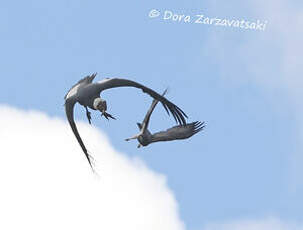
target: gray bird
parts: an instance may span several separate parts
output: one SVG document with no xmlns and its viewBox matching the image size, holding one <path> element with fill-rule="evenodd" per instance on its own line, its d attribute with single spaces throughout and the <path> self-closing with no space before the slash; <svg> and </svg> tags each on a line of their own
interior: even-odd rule
<svg viewBox="0 0 303 230">
<path fill-rule="evenodd" d="M 162 141 L 171 141 L 175 140 L 186 139 L 194 135 L 199 132 L 205 127 L 205 123 L 203 121 L 202 123 L 198 121 L 187 124 L 182 124 L 163 131 L 152 134 L 151 133 L 148 129 L 148 127 L 151 115 L 155 108 L 159 100 L 155 99 L 154 99 L 142 123 L 143 124 L 137 123 L 137 125 L 140 131 L 139 134 L 136 135 L 130 138 L 124 140 L 128 141 L 132 139 L 137 139 L 139 143 L 138 148 L 142 146 L 146 146 L 152 143 Z M 167 91 L 166 89 L 162 95 L 163 97 L 166 93 Z"/>
<path fill-rule="evenodd" d="M 161 102 L 168 114 L 171 113 L 176 121 L 180 124 L 186 124 L 185 118 L 188 116 L 177 106 L 156 92 L 149 88 L 136 82 L 129 80 L 125 79 L 113 78 L 107 78 L 102 80 L 98 82 L 92 83 L 97 74 L 93 74 L 82 79 L 69 90 L 65 97 L 65 110 L 69 123 L 76 138 L 86 156 L 89 163 L 92 168 L 91 156 L 89 155 L 87 150 L 80 136 L 76 125 L 74 121 L 74 106 L 77 102 L 86 108 L 86 113 L 89 123 L 91 119 L 88 107 L 93 110 L 98 110 L 107 118 L 114 118 L 106 112 L 107 108 L 107 104 L 105 100 L 101 99 L 100 94 L 103 91 L 111 88 L 120 87 L 133 87 L 137 88 L 142 89 L 143 92 L 148 94 L 155 99 Z M 131 102 L 128 103 L 132 106 L 136 106 Z"/>
</svg>

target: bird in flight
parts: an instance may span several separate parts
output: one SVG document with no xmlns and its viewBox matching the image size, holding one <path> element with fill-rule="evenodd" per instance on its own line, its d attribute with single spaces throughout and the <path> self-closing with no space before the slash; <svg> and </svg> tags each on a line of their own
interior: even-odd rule
<svg viewBox="0 0 303 230">
<path fill-rule="evenodd" d="M 107 78 L 97 82 L 93 83 L 93 81 L 97 75 L 96 73 L 82 79 L 71 88 L 65 96 L 65 110 L 68 121 L 76 138 L 82 149 L 92 169 L 93 169 L 92 164 L 91 157 L 88 152 L 81 138 L 74 120 L 74 107 L 77 102 L 81 105 L 85 107 L 87 117 L 90 124 L 91 122 L 90 111 L 89 113 L 88 109 L 97 110 L 108 119 L 109 118 L 115 118 L 106 112 L 107 108 L 107 104 L 105 100 L 100 97 L 101 92 L 108 89 L 119 87 L 134 87 L 140 89 L 158 101 L 160 101 L 167 112 L 172 114 L 176 122 L 180 124 L 185 125 L 187 116 L 180 108 L 153 90 L 143 85 L 131 80 L 116 78 Z M 129 101 L 130 105 L 134 102 Z"/>
<path fill-rule="evenodd" d="M 155 99 L 154 99 L 149 109 L 146 114 L 144 119 L 142 123 L 137 123 L 137 125 L 140 131 L 139 134 L 136 135 L 132 137 L 125 139 L 127 141 L 134 139 L 137 139 L 139 143 L 138 148 L 142 146 L 146 146 L 154 142 L 167 141 L 186 139 L 194 135 L 199 132 L 205 127 L 205 123 L 204 122 L 200 122 L 198 121 L 187 124 L 182 124 L 173 127 L 164 131 L 159 132 L 152 134 L 151 133 L 148 129 L 148 127 L 151 115 L 153 112 L 159 100 Z M 166 93 L 167 91 L 166 89 L 162 95 L 163 97 Z"/>
</svg>

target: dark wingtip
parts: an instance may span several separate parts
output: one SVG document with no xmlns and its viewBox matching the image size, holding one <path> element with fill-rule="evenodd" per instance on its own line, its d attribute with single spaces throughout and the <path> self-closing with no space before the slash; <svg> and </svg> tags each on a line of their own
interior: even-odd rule
<svg viewBox="0 0 303 230">
<path fill-rule="evenodd" d="M 162 102 L 161 102 L 166 111 L 168 115 L 170 115 L 169 111 L 167 107 L 167 105 Z"/>
<path fill-rule="evenodd" d="M 94 159 L 88 152 L 88 150 L 85 154 L 90 166 L 92 171 L 93 171 L 93 173 L 97 174 L 94 168 L 94 164 L 95 160 Z"/>
<path fill-rule="evenodd" d="M 188 117 L 184 111 L 178 107 L 177 106 L 177 110 L 185 117 L 188 118 Z"/>
<path fill-rule="evenodd" d="M 177 109 L 178 118 L 179 116 L 182 122 L 182 123 L 179 124 L 185 125 L 187 124 L 186 120 L 184 119 L 189 117 L 178 107 L 177 108 Z"/>
<path fill-rule="evenodd" d="M 181 125 L 185 125 L 187 124 L 185 118 L 189 118 L 188 117 L 179 107 L 174 104 L 170 102 L 169 104 L 165 104 L 164 102 L 161 102 L 166 111 L 168 115 L 172 114 L 176 123 L 180 124 Z M 169 89 L 167 87 L 162 94 L 163 97 L 166 93 L 167 93 Z"/>
<path fill-rule="evenodd" d="M 196 122 L 191 123 L 194 125 L 194 129 L 193 133 L 195 134 L 199 132 L 204 129 L 206 125 L 205 122 L 196 121 Z"/>
</svg>

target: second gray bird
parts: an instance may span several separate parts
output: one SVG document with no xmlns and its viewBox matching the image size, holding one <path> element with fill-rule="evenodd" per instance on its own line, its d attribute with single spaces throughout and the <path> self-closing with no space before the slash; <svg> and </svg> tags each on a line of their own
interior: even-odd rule
<svg viewBox="0 0 303 230">
<path fill-rule="evenodd" d="M 186 139 L 194 135 L 202 130 L 205 126 L 205 122 L 200 122 L 198 121 L 187 124 L 182 125 L 178 125 L 164 131 L 159 132 L 152 134 L 151 133 L 148 129 L 148 127 L 151 115 L 153 112 L 158 102 L 158 100 L 154 99 L 142 123 L 143 124 L 137 123 L 137 125 L 140 131 L 139 134 L 136 135 L 130 138 L 124 140 L 128 141 L 132 139 L 137 139 L 139 143 L 137 147 L 139 148 L 142 146 L 146 146 L 150 144 L 155 142 L 166 141 L 178 140 L 182 139 Z M 163 97 L 166 93 L 167 91 L 166 89 L 162 95 Z"/>
</svg>

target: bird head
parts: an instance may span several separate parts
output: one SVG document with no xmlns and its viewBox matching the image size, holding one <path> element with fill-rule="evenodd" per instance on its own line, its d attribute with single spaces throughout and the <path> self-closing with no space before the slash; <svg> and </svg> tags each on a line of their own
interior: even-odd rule
<svg viewBox="0 0 303 230">
<path fill-rule="evenodd" d="M 105 113 L 107 109 L 107 105 L 106 101 L 98 97 L 98 98 L 95 99 L 93 105 L 96 110 L 98 110 L 103 114 Z"/>
<path fill-rule="evenodd" d="M 107 109 L 107 105 L 106 101 L 101 99 L 101 100 L 97 107 L 99 111 L 103 114 L 105 113 Z"/>
<path fill-rule="evenodd" d="M 100 98 L 96 98 L 93 105 L 95 109 L 100 111 L 101 112 L 101 116 L 103 116 L 108 120 L 109 118 L 113 119 L 117 119 L 110 114 L 106 112 L 107 110 L 107 105 L 106 101 Z"/>
</svg>

